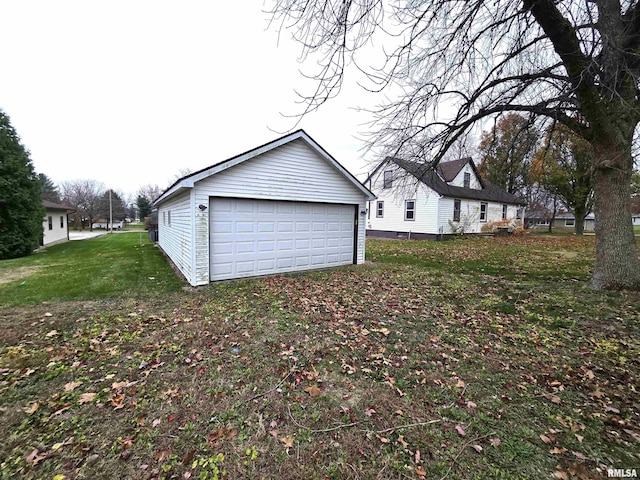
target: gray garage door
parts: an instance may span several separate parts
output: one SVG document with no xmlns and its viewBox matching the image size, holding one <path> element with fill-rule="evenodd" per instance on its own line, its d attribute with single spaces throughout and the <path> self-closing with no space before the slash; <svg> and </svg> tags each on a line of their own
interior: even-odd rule
<svg viewBox="0 0 640 480">
<path fill-rule="evenodd" d="M 210 201 L 210 280 L 221 280 L 352 264 L 354 260 L 354 234 L 355 206 L 330 204 L 257 200 L 251 199 L 233 199 L 214 197 Z"/>
</svg>

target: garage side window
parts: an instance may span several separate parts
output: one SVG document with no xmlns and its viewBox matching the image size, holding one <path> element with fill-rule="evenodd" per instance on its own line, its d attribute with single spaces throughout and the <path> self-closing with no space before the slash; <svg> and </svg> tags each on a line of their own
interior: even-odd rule
<svg viewBox="0 0 640 480">
<path fill-rule="evenodd" d="M 64 216 L 60 216 L 60 227 L 63 228 L 64 228 Z"/>
<path fill-rule="evenodd" d="M 48 216 L 48 230 L 52 230 L 53 228 L 53 221 L 52 216 Z"/>
<path fill-rule="evenodd" d="M 376 217 L 379 218 L 383 218 L 384 212 L 384 201 L 378 201 L 376 205 Z"/>
<path fill-rule="evenodd" d="M 171 226 L 171 213 L 170 209 L 167 213 L 167 220 L 168 226 Z"/>
<path fill-rule="evenodd" d="M 406 200 L 405 203 L 405 221 L 414 221 L 415 219 L 415 200 Z"/>
</svg>

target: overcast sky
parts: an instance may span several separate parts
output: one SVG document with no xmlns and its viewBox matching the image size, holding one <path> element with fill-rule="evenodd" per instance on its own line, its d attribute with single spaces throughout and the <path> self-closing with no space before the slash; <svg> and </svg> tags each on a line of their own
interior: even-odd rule
<svg viewBox="0 0 640 480">
<path fill-rule="evenodd" d="M 294 128 L 302 128 L 342 164 L 358 177 L 367 169 L 358 136 L 369 116 L 354 109 L 371 106 L 381 101 L 349 84 L 339 97 L 296 125 L 295 120 L 281 116 L 301 112 L 294 89 L 306 88 L 300 70 L 311 72 L 314 64 L 298 62 L 302 48 L 285 33 L 278 38 L 276 28 L 267 29 L 269 17 L 261 0 L 215 2 L 208 0 L 169 1 L 3 0 L 0 4 L 2 54 L 0 82 L 0 108 L 5 111 L 29 151 L 36 171 L 47 175 L 57 184 L 67 180 L 92 179 L 104 182 L 105 186 L 131 195 L 144 184 L 157 184 L 164 189 L 181 169 L 195 171 L 274 139 Z"/>
</svg>

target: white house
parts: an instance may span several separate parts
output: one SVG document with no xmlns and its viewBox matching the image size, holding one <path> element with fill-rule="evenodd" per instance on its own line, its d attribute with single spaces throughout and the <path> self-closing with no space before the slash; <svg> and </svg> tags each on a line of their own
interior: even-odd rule
<svg viewBox="0 0 640 480">
<path fill-rule="evenodd" d="M 301 129 L 293 133 L 179 179 L 153 202 L 158 210 L 158 244 L 192 285 L 202 285 L 212 281 L 363 263 L 365 252 L 365 219 L 367 202 L 374 199 L 372 193 Z"/>
<path fill-rule="evenodd" d="M 480 177 L 472 159 L 467 158 L 441 163 L 434 169 L 419 163 L 393 158 L 387 158 L 377 166 L 364 183 L 378 198 L 369 202 L 367 217 L 367 235 L 391 238 L 405 237 L 435 239 L 458 233 L 479 233 L 495 226 L 510 228 L 521 223 L 524 202 Z"/>
<path fill-rule="evenodd" d="M 41 243 L 42 246 L 46 246 L 67 241 L 69 240 L 68 221 L 67 215 L 70 211 L 74 211 L 70 207 L 45 200 L 41 200 L 45 210 L 45 215 L 43 219 L 43 237 Z"/>
</svg>

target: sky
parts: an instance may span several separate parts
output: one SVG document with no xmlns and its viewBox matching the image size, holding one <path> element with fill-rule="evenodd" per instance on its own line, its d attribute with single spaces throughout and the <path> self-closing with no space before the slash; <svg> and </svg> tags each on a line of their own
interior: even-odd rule
<svg viewBox="0 0 640 480">
<path fill-rule="evenodd" d="M 354 175 L 362 179 L 372 160 L 363 156 L 361 136 L 370 117 L 357 109 L 371 107 L 383 100 L 357 87 L 355 79 L 347 83 L 338 97 L 301 119 L 287 117 L 303 112 L 295 90 L 308 91 L 313 85 L 300 72 L 312 73 L 315 63 L 301 61 L 301 45 L 293 41 L 289 32 L 278 33 L 262 0 L 215 2 L 208 0 L 167 1 L 3 0 L 0 4 L 2 54 L 0 82 L 0 107 L 8 116 L 30 154 L 36 173 L 44 173 L 57 184 L 78 179 L 92 179 L 130 196 L 145 184 L 157 184 L 164 189 L 186 170 L 195 171 L 251 149 L 301 127 Z"/>
</svg>

